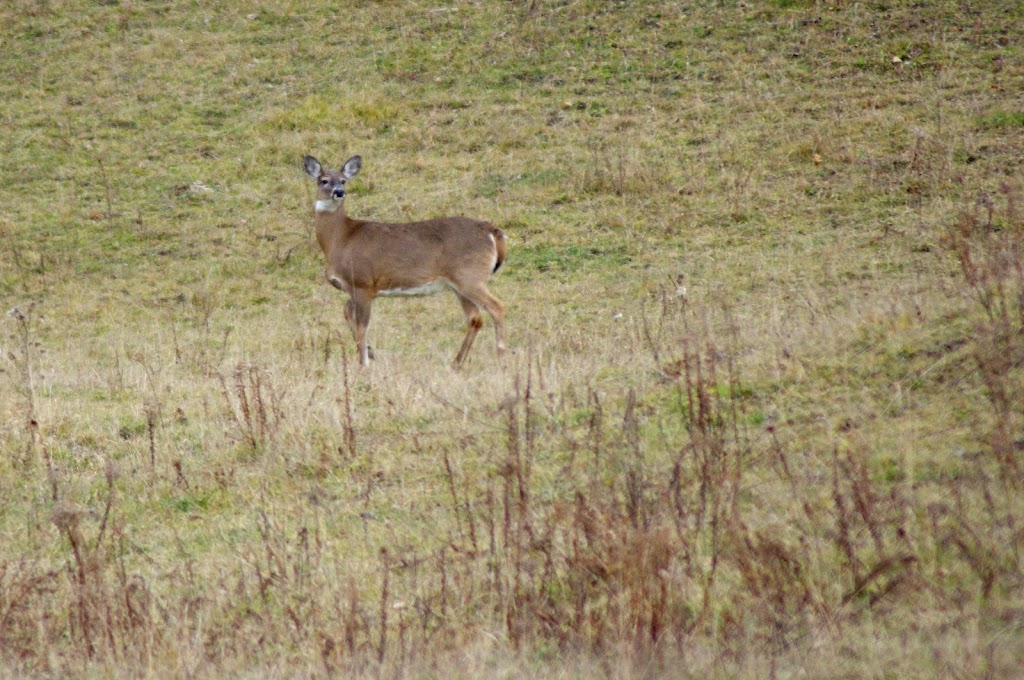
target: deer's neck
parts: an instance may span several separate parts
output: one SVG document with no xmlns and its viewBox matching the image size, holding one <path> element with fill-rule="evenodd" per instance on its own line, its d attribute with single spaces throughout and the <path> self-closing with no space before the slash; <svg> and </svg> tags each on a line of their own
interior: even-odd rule
<svg viewBox="0 0 1024 680">
<path fill-rule="evenodd" d="M 343 206 L 339 206 L 334 211 L 322 210 L 317 205 L 314 220 L 317 239 L 324 253 L 329 254 L 335 249 L 342 246 L 354 229 L 355 223 L 346 216 Z"/>
</svg>

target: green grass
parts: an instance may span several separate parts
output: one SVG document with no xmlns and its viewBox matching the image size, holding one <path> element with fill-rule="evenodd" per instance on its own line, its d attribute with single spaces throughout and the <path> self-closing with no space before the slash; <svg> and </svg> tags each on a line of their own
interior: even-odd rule
<svg viewBox="0 0 1024 680">
<path fill-rule="evenodd" d="M 1015 675 L 1022 647 L 1019 480 L 1022 388 L 1019 309 L 987 316 L 984 302 L 1017 294 L 1020 229 L 1022 52 L 1017 3 L 632 2 L 357 2 L 331 7 L 294 3 L 14 2 L 0 8 L 0 312 L 0 665 L 14 675 L 488 675 L 737 676 L 846 674 L 876 676 Z M 395 222 L 460 213 L 493 221 L 509 236 L 509 258 L 491 288 L 505 303 L 513 356 L 497 362 L 489 323 L 461 373 L 447 368 L 463 336 L 463 314 L 452 297 L 377 302 L 370 333 L 378 361 L 362 371 L 310 228 L 313 189 L 300 164 L 308 153 L 335 167 L 357 152 L 365 162 L 346 203 L 349 215 Z M 988 275 L 972 283 L 963 248 Z"/>
</svg>

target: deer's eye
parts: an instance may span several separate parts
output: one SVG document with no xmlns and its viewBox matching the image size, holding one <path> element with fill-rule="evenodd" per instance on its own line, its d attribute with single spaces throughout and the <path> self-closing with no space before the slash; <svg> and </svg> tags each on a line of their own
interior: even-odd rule
<svg viewBox="0 0 1024 680">
<path fill-rule="evenodd" d="M 329 184 L 329 180 L 325 178 L 320 180 L 321 185 L 325 186 Z"/>
</svg>

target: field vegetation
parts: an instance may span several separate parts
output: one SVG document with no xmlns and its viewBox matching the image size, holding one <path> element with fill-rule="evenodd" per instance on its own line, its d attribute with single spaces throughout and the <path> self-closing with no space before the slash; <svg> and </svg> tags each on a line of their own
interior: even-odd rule
<svg viewBox="0 0 1024 680">
<path fill-rule="evenodd" d="M 0 676 L 113 677 L 1011 677 L 1024 675 L 1024 98 L 1024 45 L 1020 2 L 499 0 L 179 3 L 162 0 L 7 0 L 0 15 Z M 301 167 L 306 153 L 336 167 L 357 152 L 365 162 L 345 201 L 350 215 L 397 222 L 459 213 L 491 220 L 509 236 L 510 256 L 490 287 L 505 303 L 512 355 L 497 360 L 489 319 L 462 371 L 448 367 L 463 336 L 463 313 L 452 296 L 377 302 L 370 333 L 377 361 L 361 369 L 342 316 L 343 296 L 324 282 L 322 256 L 311 233 L 313 186 Z"/>
</svg>

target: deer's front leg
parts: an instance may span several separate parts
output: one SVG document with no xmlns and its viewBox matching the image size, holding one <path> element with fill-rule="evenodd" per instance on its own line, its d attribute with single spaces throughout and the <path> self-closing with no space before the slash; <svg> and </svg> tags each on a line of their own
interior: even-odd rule
<svg viewBox="0 0 1024 680">
<path fill-rule="evenodd" d="M 355 290 L 345 308 L 345 317 L 351 329 L 359 352 L 361 365 L 367 366 L 373 355 L 371 348 L 367 345 L 367 332 L 370 319 L 370 311 L 373 297 Z"/>
<path fill-rule="evenodd" d="M 356 314 L 354 302 L 350 298 L 344 309 L 344 315 L 347 323 L 352 333 L 354 339 L 360 349 L 360 360 L 363 365 L 367 364 L 369 360 L 374 359 L 374 352 L 371 346 L 366 343 L 365 359 L 360 344 L 360 336 L 356 322 Z M 366 310 L 367 326 L 363 327 L 362 335 L 365 345 L 367 327 L 369 318 L 369 309 Z"/>
<path fill-rule="evenodd" d="M 355 339 L 356 329 L 354 315 L 355 313 L 354 308 L 354 304 L 351 298 L 347 302 L 344 309 L 344 317 Z"/>
</svg>

